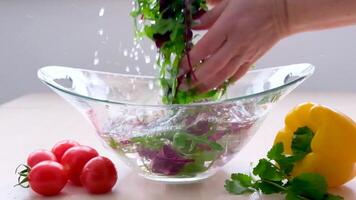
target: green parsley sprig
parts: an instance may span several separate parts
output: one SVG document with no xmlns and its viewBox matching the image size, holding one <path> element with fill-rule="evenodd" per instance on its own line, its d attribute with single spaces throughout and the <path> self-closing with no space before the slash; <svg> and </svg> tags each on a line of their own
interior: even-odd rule
<svg viewBox="0 0 356 200">
<path fill-rule="evenodd" d="M 267 158 L 260 159 L 257 165 L 253 168 L 252 175 L 250 175 L 239 173 L 234 173 L 231 175 L 231 179 L 225 181 L 225 189 L 232 194 L 242 194 L 254 192 L 261 192 L 264 194 L 280 193 L 285 194 L 285 200 L 342 200 L 343 198 L 339 196 L 330 194 L 327 192 L 328 186 L 325 178 L 319 174 L 315 173 L 304 173 L 292 178 L 290 174 L 294 167 L 295 163 L 303 159 L 307 154 L 311 152 L 311 144 L 314 134 L 308 127 L 302 127 L 295 132 L 292 141 L 292 149 L 293 155 L 288 155 L 284 154 L 284 148 L 283 143 L 278 143 L 273 146 L 267 154 Z"/>
</svg>

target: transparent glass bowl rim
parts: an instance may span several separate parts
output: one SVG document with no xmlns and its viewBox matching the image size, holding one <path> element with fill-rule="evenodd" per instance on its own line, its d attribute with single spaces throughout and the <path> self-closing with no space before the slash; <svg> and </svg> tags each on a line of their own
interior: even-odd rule
<svg viewBox="0 0 356 200">
<path fill-rule="evenodd" d="M 103 99 L 95 98 L 88 96 L 82 95 L 71 91 L 63 87 L 59 84 L 52 80 L 47 78 L 45 71 L 50 68 L 61 68 L 64 70 L 70 70 L 85 71 L 91 73 L 95 73 L 105 75 L 111 75 L 127 77 L 139 78 L 143 78 L 148 79 L 157 80 L 157 78 L 153 76 L 137 75 L 118 73 L 107 72 L 101 71 L 91 70 L 61 66 L 45 66 L 40 68 L 37 73 L 39 79 L 47 85 L 62 92 L 75 96 L 89 100 L 99 102 L 128 106 L 143 107 L 170 108 L 188 107 L 205 106 L 223 104 L 234 102 L 241 100 L 252 98 L 259 96 L 267 95 L 276 91 L 281 90 L 301 81 L 307 78 L 313 74 L 315 68 L 312 64 L 308 63 L 301 63 L 297 64 L 289 65 L 274 67 L 264 68 L 251 70 L 246 73 L 253 73 L 272 70 L 275 69 L 289 67 L 296 65 L 295 67 L 301 65 L 305 66 L 305 70 L 300 73 L 300 77 L 285 84 L 255 93 L 229 98 L 218 101 L 211 101 L 195 103 L 187 104 L 169 104 L 171 105 L 159 104 L 155 105 L 149 104 L 140 104 L 121 101 L 115 101 Z"/>
</svg>

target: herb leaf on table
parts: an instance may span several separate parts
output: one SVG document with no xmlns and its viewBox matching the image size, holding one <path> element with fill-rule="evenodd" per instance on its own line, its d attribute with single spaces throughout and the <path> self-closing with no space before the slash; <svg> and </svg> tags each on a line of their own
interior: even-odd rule
<svg viewBox="0 0 356 200">
<path fill-rule="evenodd" d="M 267 159 L 260 159 L 257 165 L 253 169 L 253 175 L 242 174 L 240 173 L 231 175 L 231 178 L 225 181 L 225 190 L 232 194 L 241 194 L 259 191 L 265 194 L 281 193 L 285 195 L 285 200 L 342 200 L 343 198 L 339 196 L 330 194 L 327 191 L 328 186 L 325 178 L 319 174 L 315 173 L 302 173 L 295 177 L 291 177 L 290 175 L 296 163 L 304 158 L 307 154 L 311 152 L 311 142 L 314 136 L 312 130 L 307 127 L 302 127 L 295 131 L 292 141 L 292 149 L 293 155 L 288 155 L 284 154 L 284 150 L 283 143 L 278 143 L 274 145 L 267 154 Z"/>
</svg>

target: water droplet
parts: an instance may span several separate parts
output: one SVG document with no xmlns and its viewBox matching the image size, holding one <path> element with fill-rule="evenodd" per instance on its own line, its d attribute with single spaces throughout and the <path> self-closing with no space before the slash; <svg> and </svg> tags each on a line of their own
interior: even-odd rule
<svg viewBox="0 0 356 200">
<path fill-rule="evenodd" d="M 138 56 L 138 52 L 136 50 L 134 53 L 135 56 Z"/>
<path fill-rule="evenodd" d="M 155 71 L 158 67 L 159 66 L 155 63 L 153 66 L 153 68 Z"/>
<path fill-rule="evenodd" d="M 135 68 L 137 72 L 140 72 L 140 69 L 137 65 Z"/>
<path fill-rule="evenodd" d="M 135 56 L 134 59 L 135 60 L 137 61 L 139 59 L 138 56 Z"/>
<path fill-rule="evenodd" d="M 125 70 L 126 72 L 130 72 L 130 67 L 128 66 L 126 66 Z"/>
<path fill-rule="evenodd" d="M 158 60 L 159 58 L 159 54 L 156 54 L 155 59 Z"/>
<path fill-rule="evenodd" d="M 98 51 L 96 51 L 98 50 L 94 51 L 94 56 L 97 57 L 98 55 Z"/>
<path fill-rule="evenodd" d="M 151 62 L 151 60 L 150 56 L 145 56 L 145 63 L 147 63 L 147 64 Z"/>
<path fill-rule="evenodd" d="M 151 50 L 155 50 L 155 46 L 152 44 L 150 47 Z"/>
<path fill-rule="evenodd" d="M 133 54 L 131 52 L 129 56 L 131 58 L 133 58 Z"/>
<path fill-rule="evenodd" d="M 99 12 L 99 16 L 101 17 L 104 16 L 105 10 L 104 8 L 101 8 Z"/>
<path fill-rule="evenodd" d="M 153 90 L 154 88 L 154 83 L 151 81 L 149 81 L 148 86 L 150 90 Z"/>
<path fill-rule="evenodd" d="M 98 58 L 95 58 L 93 62 L 94 65 L 98 65 L 100 61 Z"/>
<path fill-rule="evenodd" d="M 128 55 L 128 51 L 126 49 L 123 51 L 123 55 L 126 56 Z"/>
<path fill-rule="evenodd" d="M 99 29 L 98 32 L 99 35 L 102 36 L 104 32 L 104 30 L 103 29 Z"/>
</svg>

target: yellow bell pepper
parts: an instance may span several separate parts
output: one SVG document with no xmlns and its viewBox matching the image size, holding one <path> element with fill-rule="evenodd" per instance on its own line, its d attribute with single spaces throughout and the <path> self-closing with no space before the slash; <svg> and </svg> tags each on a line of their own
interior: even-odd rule
<svg viewBox="0 0 356 200">
<path fill-rule="evenodd" d="M 292 155 L 291 145 L 294 132 L 299 128 L 307 126 L 309 128 L 313 131 L 314 135 L 311 142 L 311 147 L 312 151 L 309 153 L 301 160 L 296 163 L 291 174 L 292 176 L 296 176 L 302 173 L 309 172 L 318 173 L 326 178 L 329 187 L 334 187 L 339 186 L 347 182 L 356 176 L 356 124 L 353 120 L 341 113 L 324 106 L 311 103 L 305 103 L 296 107 L 288 113 L 285 119 L 285 127 L 279 131 L 275 139 L 275 143 L 283 143 L 284 149 L 284 153 Z"/>
</svg>

